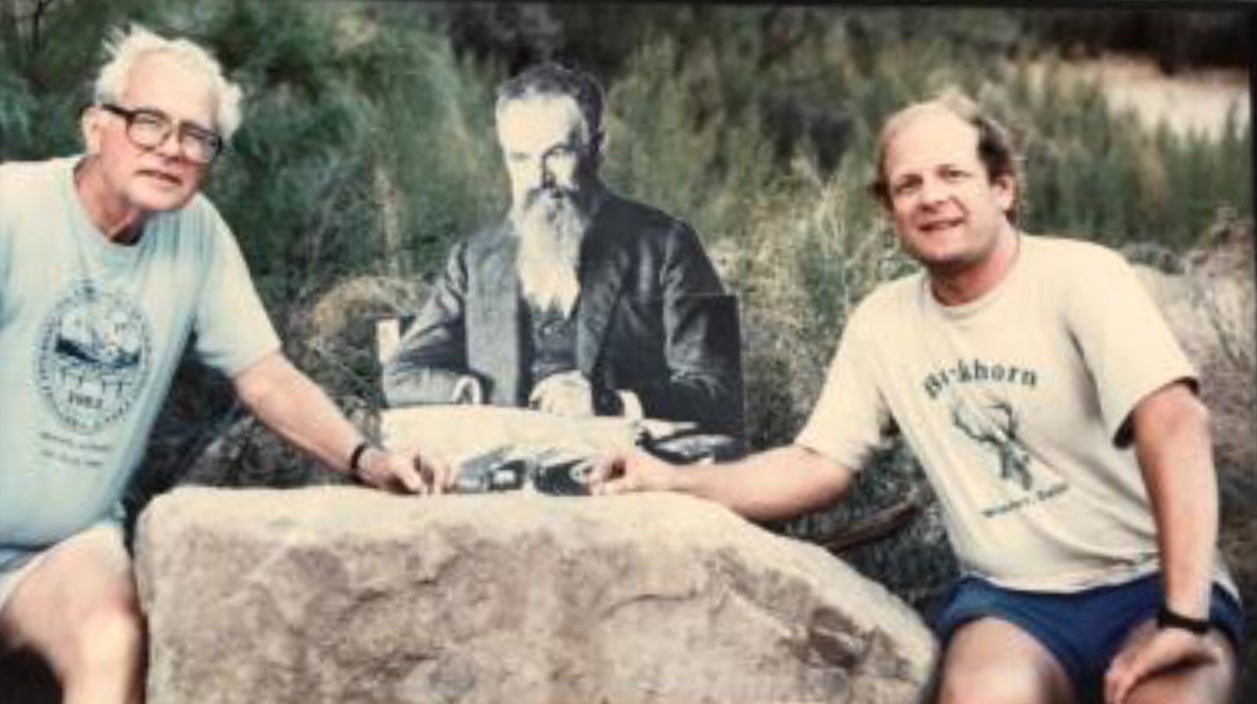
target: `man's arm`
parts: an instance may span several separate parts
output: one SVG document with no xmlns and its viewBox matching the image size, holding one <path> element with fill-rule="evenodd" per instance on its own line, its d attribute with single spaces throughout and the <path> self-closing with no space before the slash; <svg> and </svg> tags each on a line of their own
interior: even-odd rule
<svg viewBox="0 0 1257 704">
<path fill-rule="evenodd" d="M 1185 382 L 1171 383 L 1139 401 L 1132 414 L 1135 449 L 1154 515 L 1165 591 L 1165 606 L 1173 612 L 1193 619 L 1208 620 L 1218 525 L 1217 482 L 1213 464 L 1207 410 Z M 1207 639 L 1176 628 L 1159 629 L 1136 647 L 1126 649 L 1111 665 L 1107 678 L 1108 701 L 1121 702 L 1135 685 L 1150 675 L 1177 664 L 1212 661 L 1218 655 Z"/>
<path fill-rule="evenodd" d="M 696 234 L 687 226 L 681 226 L 670 236 L 661 277 L 663 288 L 664 355 L 668 370 L 668 377 L 650 380 L 636 388 L 626 390 L 635 393 L 646 416 L 697 421 L 707 429 L 738 435 L 742 433 L 743 411 L 740 327 L 735 297 L 726 293 Z"/>
<path fill-rule="evenodd" d="M 1177 613 L 1195 618 L 1207 618 L 1213 573 L 1218 521 L 1217 482 L 1213 462 L 1207 409 L 1185 383 L 1179 382 L 1162 388 L 1139 403 L 1133 413 L 1136 452 L 1157 524 L 1159 550 L 1166 584 L 1166 606 Z"/>
<path fill-rule="evenodd" d="M 467 372 L 464 304 L 467 280 L 464 258 L 466 242 L 456 245 L 439 280 L 433 287 L 428 299 L 413 324 L 400 341 L 397 351 L 384 366 L 382 377 L 383 392 L 388 405 L 395 407 L 411 405 L 454 402 L 470 382 L 480 382 Z M 482 397 L 484 389 L 478 387 L 471 396 Z"/>
<path fill-rule="evenodd" d="M 284 439 L 330 468 L 352 474 L 350 462 L 355 449 L 365 439 L 317 385 L 293 366 L 284 355 L 275 351 L 233 377 L 233 383 L 239 397 L 255 416 Z M 442 491 L 453 478 L 444 463 L 418 458 L 408 458 L 372 447 L 359 457 L 357 476 L 377 487 L 404 492 Z"/>
<path fill-rule="evenodd" d="M 755 520 L 773 520 L 792 517 L 831 504 L 845 494 L 851 484 L 851 471 L 821 454 L 799 445 L 791 445 L 754 454 L 736 462 L 677 467 L 638 450 L 605 459 L 593 472 L 590 480 L 595 493 L 604 495 L 640 491 L 671 491 L 685 493 L 719 503 L 748 518 Z"/>
</svg>

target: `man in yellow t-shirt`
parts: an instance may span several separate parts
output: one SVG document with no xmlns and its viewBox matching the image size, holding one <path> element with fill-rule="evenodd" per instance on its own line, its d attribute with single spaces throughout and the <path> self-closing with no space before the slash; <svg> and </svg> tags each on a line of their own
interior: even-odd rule
<svg viewBox="0 0 1257 704">
<path fill-rule="evenodd" d="M 675 469 L 644 454 L 612 457 L 595 473 L 595 491 L 674 490 L 709 498 L 755 519 L 785 518 L 839 499 L 872 452 L 892 431 L 903 434 L 936 490 L 964 575 L 935 627 L 944 646 L 937 698 L 947 704 L 984 702 L 1149 704 L 1153 702 L 1225 702 L 1233 688 L 1244 620 L 1234 589 L 1217 555 L 1217 493 L 1206 410 L 1196 395 L 1196 376 L 1160 315 L 1121 257 L 1094 244 L 1025 235 L 1014 224 L 1019 185 L 1017 159 L 1004 130 L 967 99 L 953 94 L 906 108 L 890 118 L 880 134 L 874 191 L 894 222 L 904 250 L 922 265 L 922 271 L 882 286 L 861 303 L 846 326 L 825 385 L 809 421 L 793 443 L 723 466 Z"/>
</svg>

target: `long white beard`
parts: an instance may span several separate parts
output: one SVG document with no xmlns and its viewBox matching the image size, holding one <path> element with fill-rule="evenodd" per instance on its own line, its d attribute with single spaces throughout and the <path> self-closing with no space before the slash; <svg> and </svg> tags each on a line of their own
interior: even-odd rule
<svg viewBox="0 0 1257 704">
<path fill-rule="evenodd" d="M 574 308 L 580 289 L 578 275 L 580 248 L 589 219 L 570 197 L 551 197 L 543 195 L 523 207 L 512 210 L 511 218 L 520 241 L 517 264 L 522 293 L 527 301 L 540 310 L 554 309 L 568 316 Z"/>
</svg>

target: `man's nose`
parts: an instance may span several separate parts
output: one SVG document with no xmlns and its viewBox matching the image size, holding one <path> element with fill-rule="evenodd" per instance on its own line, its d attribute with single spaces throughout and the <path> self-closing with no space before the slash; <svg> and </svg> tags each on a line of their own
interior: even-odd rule
<svg viewBox="0 0 1257 704">
<path fill-rule="evenodd" d="M 167 135 L 154 147 L 154 151 L 168 158 L 177 158 L 182 156 L 182 146 L 179 131 L 175 129 L 171 129 Z"/>
<path fill-rule="evenodd" d="M 920 191 L 920 203 L 925 206 L 932 206 L 936 205 L 945 199 L 947 194 L 947 188 L 939 179 L 931 178 L 925 178 L 922 183 Z"/>
<path fill-rule="evenodd" d="M 542 158 L 540 162 L 538 180 L 540 187 L 545 188 L 552 188 L 556 182 L 556 176 L 548 158 Z"/>
</svg>

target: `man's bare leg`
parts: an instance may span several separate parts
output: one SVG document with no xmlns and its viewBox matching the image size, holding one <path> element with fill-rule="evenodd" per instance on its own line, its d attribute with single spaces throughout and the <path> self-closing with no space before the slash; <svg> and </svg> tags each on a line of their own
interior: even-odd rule
<svg viewBox="0 0 1257 704">
<path fill-rule="evenodd" d="M 939 685 L 938 704 L 1074 704 L 1073 690 L 1063 668 L 1045 648 L 1031 636 L 1013 624 L 994 618 L 982 618 L 958 627 L 944 653 Z"/>
<path fill-rule="evenodd" d="M 0 614 L 0 634 L 8 644 L 29 648 L 46 658 L 62 684 L 64 704 L 141 704 L 143 696 L 142 685 L 144 634 L 129 558 L 122 543 L 121 531 L 111 527 L 97 527 L 75 536 L 51 549 L 15 588 Z"/>
</svg>

